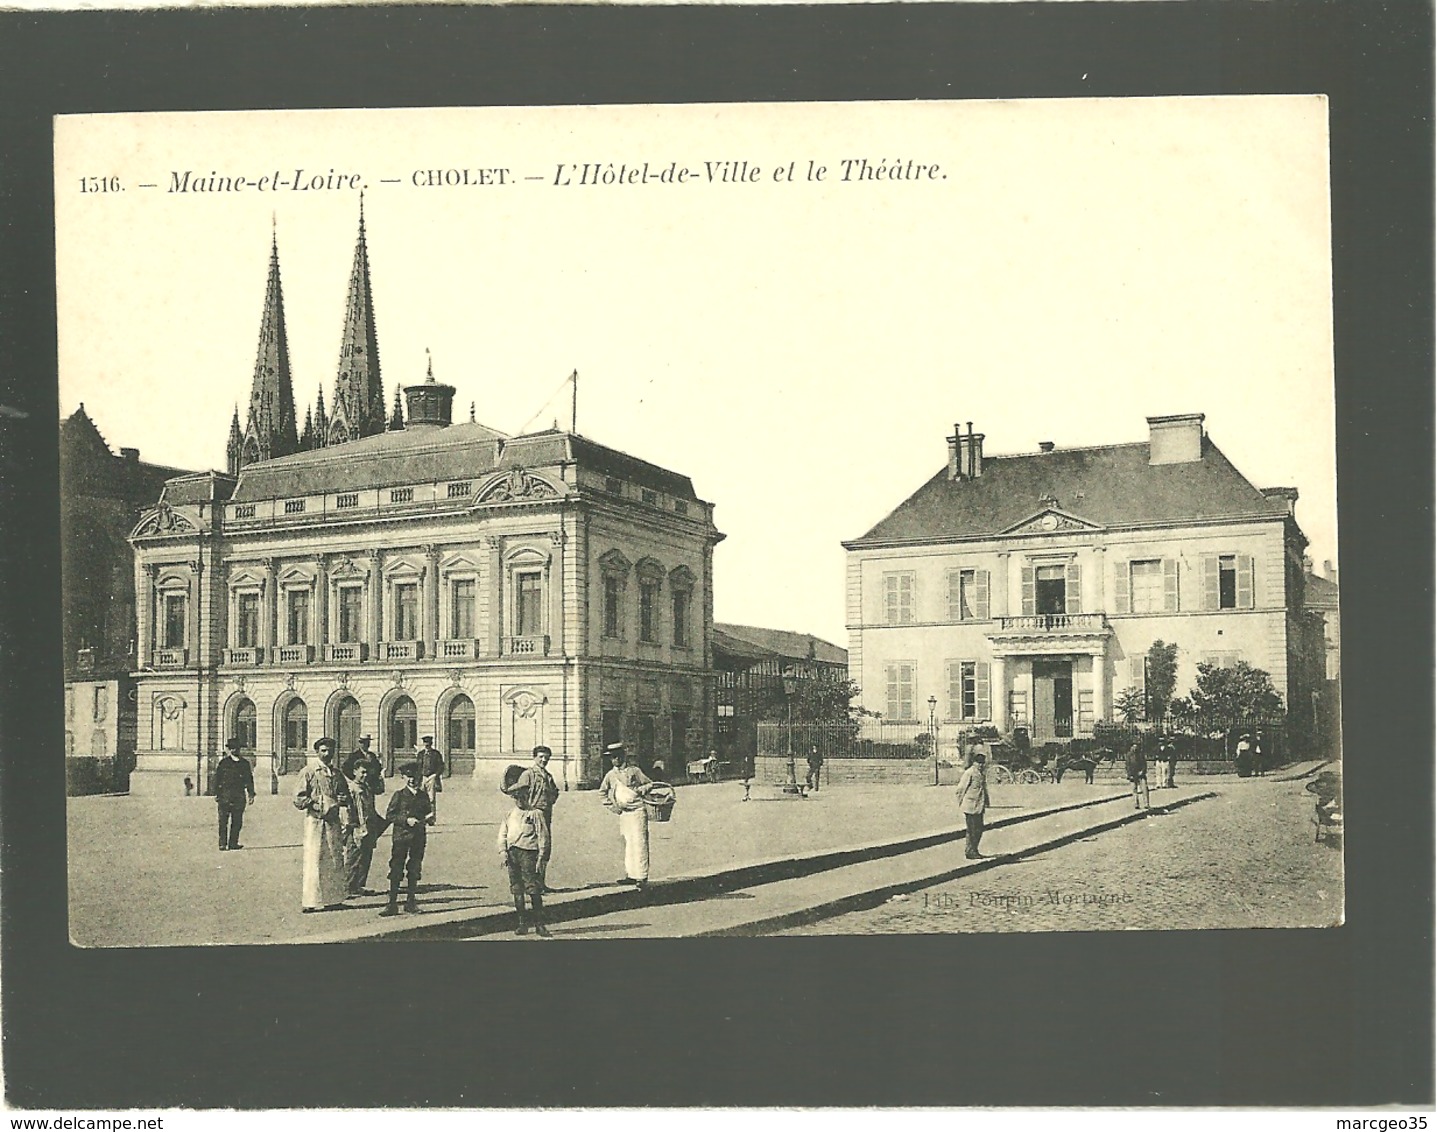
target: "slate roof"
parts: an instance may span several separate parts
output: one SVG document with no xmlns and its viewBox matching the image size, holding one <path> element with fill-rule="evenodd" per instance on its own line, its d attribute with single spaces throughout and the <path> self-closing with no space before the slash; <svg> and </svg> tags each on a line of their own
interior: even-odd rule
<svg viewBox="0 0 1437 1132">
<path fill-rule="evenodd" d="M 1286 504 L 1269 502 L 1205 436 L 1200 461 L 1150 466 L 1148 442 L 1008 456 L 983 456 L 981 475 L 971 480 L 949 480 L 946 466 L 861 538 L 844 544 L 850 547 L 864 544 L 998 535 L 1050 506 L 1103 527 L 1251 516 L 1271 517 L 1286 513 Z M 1043 498 L 1056 499 L 1056 504 L 1044 504 Z"/>
<path fill-rule="evenodd" d="M 814 652 L 813 659 L 824 663 L 847 666 L 848 651 L 812 635 L 780 630 L 716 622 L 713 627 L 713 642 L 715 646 L 734 655 L 757 659 L 765 659 L 776 656 L 785 659 L 809 659 L 810 643 Z"/>
<path fill-rule="evenodd" d="M 568 462 L 571 455 L 582 466 L 688 500 L 697 500 L 690 479 L 576 435 L 553 430 L 512 438 L 481 424 L 469 422 L 439 428 L 425 427 L 391 431 L 330 447 L 249 465 L 242 470 L 232 500 L 242 502 L 467 479 L 518 466 L 533 468 Z"/>
<path fill-rule="evenodd" d="M 1337 581 L 1307 571 L 1304 580 L 1304 604 L 1310 608 L 1337 608 L 1339 603 L 1339 589 Z"/>
</svg>

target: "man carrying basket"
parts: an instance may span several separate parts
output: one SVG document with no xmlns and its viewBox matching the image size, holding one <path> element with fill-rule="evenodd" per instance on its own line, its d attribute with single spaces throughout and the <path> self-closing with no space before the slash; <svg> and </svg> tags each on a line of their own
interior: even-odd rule
<svg viewBox="0 0 1437 1132">
<path fill-rule="evenodd" d="M 642 888 L 647 885 L 649 873 L 649 814 L 645 799 L 656 786 L 638 767 L 630 762 L 623 743 L 612 743 L 604 751 L 612 760 L 612 769 L 605 775 L 600 788 L 601 802 L 619 817 L 620 830 L 625 842 L 625 875 L 618 882 Z M 653 792 L 656 804 L 663 798 L 662 792 Z M 667 788 L 666 800 L 671 803 L 673 796 L 671 788 Z"/>
</svg>

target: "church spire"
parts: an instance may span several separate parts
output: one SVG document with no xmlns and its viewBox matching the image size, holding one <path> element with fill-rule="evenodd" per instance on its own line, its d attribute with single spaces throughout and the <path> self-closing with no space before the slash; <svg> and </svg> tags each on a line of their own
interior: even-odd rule
<svg viewBox="0 0 1437 1132">
<path fill-rule="evenodd" d="M 258 348 L 246 425 L 239 457 L 239 466 L 291 454 L 297 450 L 298 444 L 276 235 L 272 234 L 271 254 Z"/>
<path fill-rule="evenodd" d="M 326 436 L 328 443 L 337 443 L 383 432 L 387 423 L 375 328 L 363 208 L 363 196 L 361 192 L 358 236 L 351 273 L 341 344 L 337 379 Z"/>
<path fill-rule="evenodd" d="M 237 404 L 234 411 L 226 449 L 226 466 L 230 475 L 238 475 L 241 467 L 241 459 L 243 448 L 243 436 L 240 429 Z"/>
</svg>

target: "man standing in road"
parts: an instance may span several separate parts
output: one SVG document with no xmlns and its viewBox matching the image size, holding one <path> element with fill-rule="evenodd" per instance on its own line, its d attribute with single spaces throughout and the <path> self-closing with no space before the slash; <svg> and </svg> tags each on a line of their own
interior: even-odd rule
<svg viewBox="0 0 1437 1132">
<path fill-rule="evenodd" d="M 422 788 L 429 797 L 431 808 L 426 823 L 433 825 L 437 817 L 437 793 L 442 792 L 442 779 L 444 768 L 443 755 L 433 747 L 434 739 L 432 735 L 421 736 L 422 746 L 415 759 L 421 776 Z"/>
<path fill-rule="evenodd" d="M 225 742 L 226 751 L 216 766 L 213 779 L 218 815 L 218 847 L 220 851 L 241 849 L 240 836 L 246 804 L 255 802 L 255 794 L 252 769 L 247 759 L 240 755 L 241 741 L 236 737 Z"/>
<path fill-rule="evenodd" d="M 1126 754 L 1125 763 L 1126 776 L 1132 784 L 1135 807 L 1138 810 L 1150 810 L 1150 799 L 1147 775 L 1147 759 L 1140 742 L 1134 741 Z"/>
<path fill-rule="evenodd" d="M 514 791 L 506 790 L 512 796 L 518 797 L 517 792 L 522 792 L 525 799 L 525 808 L 542 813 L 549 833 L 537 862 L 537 874 L 541 893 L 549 891 L 546 881 L 546 872 L 552 849 L 553 809 L 560 792 L 557 783 L 546 768 L 553 754 L 548 746 L 540 745 L 533 748 L 533 762 L 521 775 Z"/>
<path fill-rule="evenodd" d="M 822 767 L 824 760 L 817 746 L 813 744 L 807 757 L 808 770 L 806 780 L 809 788 L 815 792 L 819 790 Z"/>
<path fill-rule="evenodd" d="M 347 779 L 335 765 L 336 741 L 323 736 L 313 744 L 319 760 L 318 766 L 307 766 L 301 773 L 294 804 L 304 815 L 302 854 L 302 911 L 306 913 L 341 907 L 348 894 L 348 879 L 345 859 L 353 802 Z"/>
<path fill-rule="evenodd" d="M 642 794 L 653 782 L 635 765 L 629 764 L 623 743 L 614 743 L 605 748 L 612 761 L 612 768 L 601 782 L 600 793 L 602 804 L 619 817 L 620 830 L 625 842 L 625 875 L 617 883 L 630 883 L 642 888 L 647 884 L 649 872 L 649 836 L 647 811 Z"/>
<path fill-rule="evenodd" d="M 967 831 L 965 857 L 969 859 L 978 859 L 984 857 L 979 848 L 984 831 L 985 813 L 989 800 L 985 774 L 986 754 L 981 747 L 976 746 L 971 748 L 965 762 L 965 769 L 961 777 L 957 791 L 960 811 L 963 813 Z"/>
<path fill-rule="evenodd" d="M 406 762 L 397 769 L 407 785 L 391 794 L 385 818 L 392 831 L 392 848 L 389 869 L 389 892 L 386 907 L 380 912 L 380 916 L 391 917 L 399 913 L 398 895 L 402 881 L 408 883 L 404 911 L 412 913 L 418 911 L 416 892 L 421 876 L 427 840 L 426 828 L 429 823 L 431 796 L 421 788 L 420 767 L 414 762 Z"/>
</svg>

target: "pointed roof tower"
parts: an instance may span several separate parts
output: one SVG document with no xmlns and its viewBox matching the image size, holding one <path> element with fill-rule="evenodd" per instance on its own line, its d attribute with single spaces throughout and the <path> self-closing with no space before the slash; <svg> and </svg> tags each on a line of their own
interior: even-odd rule
<svg viewBox="0 0 1437 1132">
<path fill-rule="evenodd" d="M 339 358 L 338 373 L 327 435 L 330 445 L 386 431 L 387 418 L 377 344 L 365 231 L 363 196 L 361 192 L 358 235 L 352 268 Z"/>
<path fill-rule="evenodd" d="M 242 465 L 243 435 L 240 429 L 237 404 L 234 411 L 226 449 L 226 466 L 229 474 L 234 475 L 238 474 Z"/>
<path fill-rule="evenodd" d="M 289 455 L 299 450 L 283 303 L 276 235 L 272 235 L 272 243 L 267 285 L 249 407 L 239 465 Z"/>
</svg>

